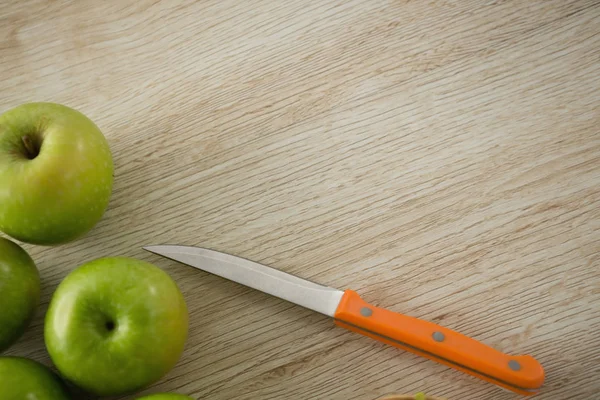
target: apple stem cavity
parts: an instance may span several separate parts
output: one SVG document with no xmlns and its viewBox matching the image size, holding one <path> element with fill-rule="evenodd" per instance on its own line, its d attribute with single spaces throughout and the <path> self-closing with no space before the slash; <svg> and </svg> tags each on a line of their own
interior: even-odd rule
<svg viewBox="0 0 600 400">
<path fill-rule="evenodd" d="M 113 331 L 115 328 L 115 323 L 112 321 L 107 321 L 105 324 L 106 329 L 109 331 Z"/>
<path fill-rule="evenodd" d="M 28 159 L 31 160 L 35 159 L 39 154 L 40 150 L 40 145 L 39 147 L 38 141 L 34 140 L 31 135 L 26 135 L 22 137 L 22 141 L 25 148 L 25 154 Z"/>
</svg>

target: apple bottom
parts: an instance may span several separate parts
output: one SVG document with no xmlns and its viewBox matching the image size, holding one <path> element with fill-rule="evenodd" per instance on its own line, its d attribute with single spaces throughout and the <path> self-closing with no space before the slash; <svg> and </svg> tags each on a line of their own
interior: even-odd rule
<svg viewBox="0 0 600 400">
<path fill-rule="evenodd" d="M 188 314 L 184 299 L 177 285 L 165 272 L 151 264 L 138 260 L 121 257 L 99 259 L 85 264 L 71 272 L 58 287 L 51 301 L 46 318 L 44 333 L 47 349 L 54 363 L 64 377 L 80 388 L 99 396 L 118 395 L 132 393 L 160 379 L 176 364 L 183 350 L 188 330 Z"/>
</svg>

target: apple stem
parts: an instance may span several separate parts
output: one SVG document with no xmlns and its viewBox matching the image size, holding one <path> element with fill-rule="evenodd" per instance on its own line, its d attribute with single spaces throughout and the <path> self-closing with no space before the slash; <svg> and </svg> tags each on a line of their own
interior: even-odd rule
<svg viewBox="0 0 600 400">
<path fill-rule="evenodd" d="M 32 160 L 33 159 L 39 154 L 39 150 L 36 145 L 32 139 L 29 135 L 26 135 L 22 137 L 22 141 L 24 145 L 26 151 L 26 155 L 28 159 Z"/>
</svg>

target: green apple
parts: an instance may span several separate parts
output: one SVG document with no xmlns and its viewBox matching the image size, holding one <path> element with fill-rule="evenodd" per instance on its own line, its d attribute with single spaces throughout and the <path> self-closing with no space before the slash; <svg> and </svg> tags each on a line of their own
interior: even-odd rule
<svg viewBox="0 0 600 400">
<path fill-rule="evenodd" d="M 0 399 L 5 400 L 67 400 L 70 398 L 63 384 L 56 375 L 40 363 L 28 359 L 17 357 L 0 357 Z"/>
<path fill-rule="evenodd" d="M 184 299 L 176 283 L 163 271 L 154 265 L 138 260 L 122 257 L 96 259 L 75 269 L 59 285 L 51 300 L 46 317 L 44 330 L 46 347 L 55 365 L 65 378 L 81 388 L 98 396 L 127 394 L 142 388 L 158 380 L 173 367 L 181 356 L 188 333 L 188 313 Z"/>
<path fill-rule="evenodd" d="M 171 393 L 159 393 L 155 394 L 139 397 L 134 400 L 194 400 L 193 398 L 188 396 L 179 394 Z"/>
<path fill-rule="evenodd" d="M 0 116 L 0 230 L 20 241 L 44 245 L 54 245 L 74 240 L 89 231 L 101 218 L 108 204 L 113 185 L 113 162 L 107 141 L 97 126 L 89 119 L 78 111 L 62 105 L 51 103 L 27 103 L 7 111 Z"/>
<path fill-rule="evenodd" d="M 34 262 L 24 249 L 11 241 L 0 237 L 0 352 L 4 351 L 20 337 L 30 322 L 38 305 L 40 297 L 40 279 L 38 271 Z"/>
</svg>

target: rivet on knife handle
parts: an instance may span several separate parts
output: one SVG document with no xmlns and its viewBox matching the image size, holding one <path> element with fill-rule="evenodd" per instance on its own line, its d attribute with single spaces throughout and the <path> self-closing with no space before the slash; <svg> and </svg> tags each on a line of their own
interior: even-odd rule
<svg viewBox="0 0 600 400">
<path fill-rule="evenodd" d="M 346 290 L 334 316 L 337 325 L 384 343 L 415 353 L 522 395 L 533 395 L 539 390 L 544 380 L 544 371 L 540 363 L 529 355 L 511 356 L 496 350 L 473 339 L 433 323 L 372 306 L 360 298 L 358 294 L 350 290 Z"/>
</svg>

